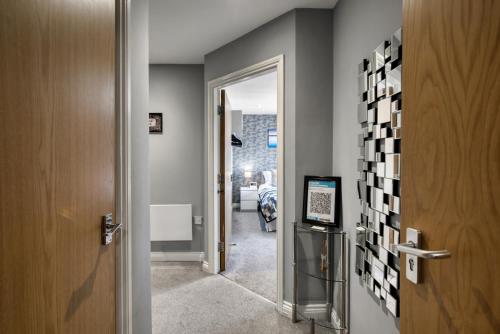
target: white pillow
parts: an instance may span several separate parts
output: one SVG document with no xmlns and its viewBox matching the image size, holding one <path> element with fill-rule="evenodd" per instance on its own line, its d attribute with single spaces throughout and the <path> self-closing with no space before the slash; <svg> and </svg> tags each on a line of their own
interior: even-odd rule
<svg viewBox="0 0 500 334">
<path fill-rule="evenodd" d="M 264 178 L 264 184 L 268 185 L 272 185 L 272 172 L 270 171 L 262 171 L 262 174 Z"/>
</svg>

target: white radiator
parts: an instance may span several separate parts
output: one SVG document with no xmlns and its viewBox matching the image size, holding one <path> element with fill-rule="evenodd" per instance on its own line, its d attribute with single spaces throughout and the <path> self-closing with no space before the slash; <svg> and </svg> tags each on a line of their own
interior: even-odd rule
<svg viewBox="0 0 500 334">
<path fill-rule="evenodd" d="M 192 204 L 180 204 L 178 205 L 150 205 L 151 241 L 188 241 L 192 240 Z"/>
</svg>

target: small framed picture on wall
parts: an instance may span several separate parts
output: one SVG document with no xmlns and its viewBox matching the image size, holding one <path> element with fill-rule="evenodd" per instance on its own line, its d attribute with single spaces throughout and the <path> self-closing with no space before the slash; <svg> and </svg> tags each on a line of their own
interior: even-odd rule
<svg viewBox="0 0 500 334">
<path fill-rule="evenodd" d="M 309 176 L 305 176 L 303 204 L 303 222 L 308 223 L 317 223 L 331 225 L 339 228 L 340 199 L 341 197 L 341 181 L 340 177 L 334 177 L 330 176 L 326 177 Z"/>
<path fill-rule="evenodd" d="M 149 113 L 149 123 L 148 121 L 149 127 L 149 133 L 152 134 L 162 134 L 163 132 L 163 114 L 161 113 Z"/>
</svg>

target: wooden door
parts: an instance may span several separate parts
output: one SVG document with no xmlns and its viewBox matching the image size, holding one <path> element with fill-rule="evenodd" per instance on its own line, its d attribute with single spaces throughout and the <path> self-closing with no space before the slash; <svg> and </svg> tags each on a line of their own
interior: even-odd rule
<svg viewBox="0 0 500 334">
<path fill-rule="evenodd" d="M 421 260 L 421 284 L 416 285 L 406 280 L 404 262 L 402 262 L 401 293 L 401 333 L 500 333 L 500 260 L 498 248 L 500 235 L 500 2 L 493 0 L 403 0 L 403 53 L 404 61 L 403 85 L 402 202 L 401 239 L 405 239 L 406 228 L 410 227 L 422 230 L 423 249 L 448 249 L 451 253 L 451 258 L 438 260 Z"/>
<path fill-rule="evenodd" d="M 228 96 L 226 90 L 221 90 L 220 95 L 220 144 L 219 142 L 220 150 L 219 173 L 220 177 L 219 192 L 220 196 L 219 200 L 220 206 L 220 234 L 219 239 L 223 244 L 220 253 L 220 271 L 224 271 L 230 252 L 232 225 L 232 156 L 231 135 L 232 119 L 231 108 Z"/>
<path fill-rule="evenodd" d="M 49 0 L 2 0 L 0 7 L 0 333 L 115 333 L 115 243 L 105 247 L 101 245 L 101 216 L 114 211 L 115 189 L 115 0 L 85 0 L 71 1 Z"/>
</svg>

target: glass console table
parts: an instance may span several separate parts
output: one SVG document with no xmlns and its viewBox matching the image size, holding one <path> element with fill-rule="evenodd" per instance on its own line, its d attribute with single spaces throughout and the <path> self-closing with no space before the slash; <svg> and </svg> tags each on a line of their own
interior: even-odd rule
<svg viewBox="0 0 500 334">
<path fill-rule="evenodd" d="M 310 321 L 311 327 L 311 333 L 315 333 L 315 327 L 320 326 L 330 330 L 335 333 L 347 333 L 347 314 L 348 278 L 346 233 L 330 226 L 304 223 L 294 223 L 294 293 L 292 309 L 292 319 L 295 323 L 300 320 Z"/>
</svg>

